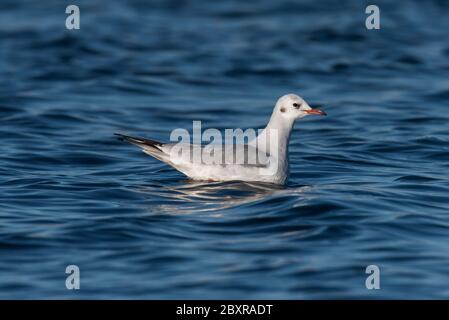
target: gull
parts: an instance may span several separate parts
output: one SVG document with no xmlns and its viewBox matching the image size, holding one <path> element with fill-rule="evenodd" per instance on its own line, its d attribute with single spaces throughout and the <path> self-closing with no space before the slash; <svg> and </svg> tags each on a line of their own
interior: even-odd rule
<svg viewBox="0 0 449 320">
<path fill-rule="evenodd" d="M 286 184 L 289 174 L 289 160 L 288 151 L 290 136 L 296 120 L 309 115 L 327 115 L 324 111 L 313 109 L 300 96 L 293 94 L 286 94 L 278 99 L 268 124 L 261 132 L 246 144 L 231 145 L 215 144 L 202 145 L 182 142 L 172 143 L 163 143 L 153 140 L 130 136 L 123 134 L 115 133 L 120 140 L 128 142 L 139 147 L 147 154 L 171 166 L 193 180 L 218 181 L 229 181 L 233 180 L 279 184 Z"/>
</svg>

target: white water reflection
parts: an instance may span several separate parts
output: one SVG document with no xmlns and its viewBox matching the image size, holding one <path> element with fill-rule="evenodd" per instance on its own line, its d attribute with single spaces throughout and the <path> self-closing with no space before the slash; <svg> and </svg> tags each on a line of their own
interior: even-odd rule
<svg viewBox="0 0 449 320">
<path fill-rule="evenodd" d="M 239 206 L 243 206 L 278 197 L 297 195 L 302 201 L 306 196 L 306 192 L 312 189 L 310 186 L 286 187 L 270 184 L 237 181 L 220 183 L 212 183 L 188 180 L 181 184 L 173 185 L 149 186 L 139 187 L 138 192 L 168 200 L 167 203 L 152 206 L 151 211 L 155 211 L 166 214 L 191 214 L 206 213 L 211 216 L 223 216 L 221 211 Z"/>
</svg>

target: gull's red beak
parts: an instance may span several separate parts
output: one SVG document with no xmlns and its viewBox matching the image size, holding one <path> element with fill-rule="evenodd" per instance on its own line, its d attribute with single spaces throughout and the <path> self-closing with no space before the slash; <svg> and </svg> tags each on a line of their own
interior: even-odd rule
<svg viewBox="0 0 449 320">
<path fill-rule="evenodd" d="M 305 113 L 313 115 L 319 115 L 324 116 L 328 115 L 323 111 L 318 109 L 312 109 L 310 110 L 303 110 Z"/>
</svg>

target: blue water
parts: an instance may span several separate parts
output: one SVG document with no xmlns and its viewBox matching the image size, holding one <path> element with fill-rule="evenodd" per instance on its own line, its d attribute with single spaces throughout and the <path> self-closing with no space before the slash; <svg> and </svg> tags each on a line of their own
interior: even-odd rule
<svg viewBox="0 0 449 320">
<path fill-rule="evenodd" d="M 375 1 L 381 11 L 381 30 L 365 29 L 367 1 L 188 1 L 77 1 L 81 11 L 81 30 L 65 30 L 65 1 L 34 1 L 2 0 L 0 6 L 0 298 L 127 298 L 171 298 L 182 299 L 205 298 L 323 299 L 328 298 L 449 298 L 449 3 L 445 1 Z M 301 95 L 312 105 L 321 105 L 328 117 L 302 119 L 296 126 L 290 146 L 291 175 L 287 186 L 280 187 L 238 182 L 220 183 L 194 182 L 135 148 L 115 139 L 113 132 L 123 132 L 168 142 L 172 128 L 191 129 L 193 120 L 203 120 L 203 128 L 259 128 L 265 125 L 278 96 L 292 92 Z M 81 268 L 81 290 L 65 289 L 65 268 L 72 263 Z M 372 263 L 380 268 L 381 290 L 367 290 L 365 268 Z"/>
</svg>

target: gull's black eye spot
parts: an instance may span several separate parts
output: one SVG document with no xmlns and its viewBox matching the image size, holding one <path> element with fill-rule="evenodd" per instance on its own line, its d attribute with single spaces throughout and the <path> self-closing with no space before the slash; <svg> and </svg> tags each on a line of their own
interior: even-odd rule
<svg viewBox="0 0 449 320">
<path fill-rule="evenodd" d="M 299 109 L 301 105 L 297 103 L 293 103 L 293 106 L 297 109 Z"/>
</svg>

